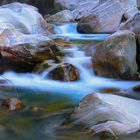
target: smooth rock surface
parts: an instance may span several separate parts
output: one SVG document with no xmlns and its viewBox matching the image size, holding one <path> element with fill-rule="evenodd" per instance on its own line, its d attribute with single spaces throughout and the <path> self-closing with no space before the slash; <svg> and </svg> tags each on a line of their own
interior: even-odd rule
<svg viewBox="0 0 140 140">
<path fill-rule="evenodd" d="M 88 95 L 80 102 L 78 107 L 73 111 L 71 116 L 70 117 L 72 124 L 77 125 L 83 125 L 94 133 L 108 133 L 115 137 L 122 135 L 126 135 L 137 131 L 140 129 L 140 110 L 136 108 L 140 105 L 140 101 L 116 95 L 107 94 L 95 93 L 97 94 L 92 94 Z"/>
</svg>

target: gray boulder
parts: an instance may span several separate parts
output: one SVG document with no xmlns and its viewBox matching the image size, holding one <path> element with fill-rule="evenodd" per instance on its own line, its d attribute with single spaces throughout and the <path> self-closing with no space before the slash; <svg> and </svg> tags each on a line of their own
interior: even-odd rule
<svg viewBox="0 0 140 140">
<path fill-rule="evenodd" d="M 93 67 L 96 73 L 101 76 L 116 78 L 129 79 L 133 78 L 136 73 L 138 69 L 138 67 L 136 61 L 136 44 L 135 35 L 133 32 L 126 30 L 122 31 L 119 31 L 115 33 L 112 35 L 107 39 L 99 46 L 97 48 L 93 54 Z"/>
<path fill-rule="evenodd" d="M 78 26 L 77 28 L 78 32 L 83 33 L 110 33 L 115 32 L 118 28 L 120 24 L 122 17 L 124 13 L 124 9 L 123 9 L 119 0 L 108 0 L 99 6 L 94 9 L 91 14 L 86 17 L 81 18 L 80 23 L 79 21 Z"/>
<path fill-rule="evenodd" d="M 135 107 L 140 105 L 140 101 L 116 95 L 107 94 L 95 93 L 88 95 L 80 102 L 78 107 L 73 111 L 70 117 L 70 122 L 74 125 L 83 125 L 90 130 L 95 134 L 101 133 L 105 134 L 107 133 L 111 134 L 111 136 L 117 137 L 121 135 L 125 135 L 136 132 L 140 129 L 140 122 L 139 124 L 140 118 L 140 110 Z"/>
</svg>

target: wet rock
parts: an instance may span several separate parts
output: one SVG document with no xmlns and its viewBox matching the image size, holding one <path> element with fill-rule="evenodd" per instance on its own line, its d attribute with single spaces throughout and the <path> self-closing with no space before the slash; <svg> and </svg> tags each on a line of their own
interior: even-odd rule
<svg viewBox="0 0 140 140">
<path fill-rule="evenodd" d="M 0 51 L 1 53 L 0 62 L 2 66 L 7 68 L 8 65 L 12 70 L 14 66 L 20 66 L 23 68 L 23 67 L 30 66 L 27 68 L 31 68 L 32 69 L 35 64 L 40 63 L 44 60 L 50 59 L 55 59 L 59 54 L 60 50 L 56 43 L 49 38 L 45 36 L 37 34 L 33 35 L 31 35 L 23 34 L 14 30 L 6 30 L 1 34 L 0 35 Z M 19 68 L 21 67 L 17 67 Z M 1 70 L 2 72 L 2 69 Z"/>
<path fill-rule="evenodd" d="M 33 72 L 37 73 L 41 73 L 46 70 L 50 67 L 56 64 L 50 60 L 50 61 L 48 60 L 44 60 L 41 64 L 37 64 L 34 69 Z"/>
<path fill-rule="evenodd" d="M 115 32 L 118 28 L 120 24 L 124 11 L 119 0 L 109 0 L 94 9 L 91 14 L 83 18 L 79 21 L 78 26 L 77 28 L 78 32 L 83 33 L 110 33 Z"/>
<path fill-rule="evenodd" d="M 96 73 L 101 76 L 117 78 L 128 79 L 134 78 L 135 74 L 137 73 L 138 67 L 136 61 L 136 44 L 135 35 L 133 32 L 126 30 L 124 31 L 119 31 L 115 33 L 112 35 L 107 39 L 99 46 L 97 48 L 93 54 L 93 67 Z"/>
<path fill-rule="evenodd" d="M 136 85 L 133 89 L 134 91 L 139 92 L 140 92 L 140 85 Z"/>
<path fill-rule="evenodd" d="M 136 15 L 132 18 L 128 20 L 124 23 L 122 24 L 121 25 L 119 29 L 122 30 L 129 30 L 137 34 L 140 34 L 140 12 L 136 14 L 134 14 Z"/>
<path fill-rule="evenodd" d="M 1 106 L 2 104 L 2 107 L 6 108 L 11 111 L 13 111 L 21 109 L 25 106 L 23 104 L 19 99 L 15 98 L 9 98 L 11 99 L 7 99 L 3 100 Z"/>
<path fill-rule="evenodd" d="M 58 65 L 53 69 L 49 72 L 48 77 L 50 79 L 62 81 L 68 82 L 71 81 L 75 81 L 79 80 L 79 73 L 76 67 L 71 64 L 67 63 L 62 63 L 64 64 L 60 64 Z"/>
<path fill-rule="evenodd" d="M 80 102 L 78 107 L 74 110 L 70 117 L 69 123 L 70 122 L 74 125 L 83 125 L 95 134 L 110 134 L 110 136 L 111 136 L 117 137 L 121 135 L 125 135 L 138 131 L 140 128 L 139 119 L 140 110 L 135 107 L 140 105 L 140 101 L 133 99 L 128 98 L 115 95 L 107 94 L 95 93 L 97 94 L 92 94 L 88 95 Z"/>
<path fill-rule="evenodd" d="M 61 23 L 68 22 L 73 22 L 74 21 L 74 17 L 72 12 L 69 10 L 65 10 L 61 11 L 57 13 L 56 14 L 46 18 L 46 21 L 49 22 Z"/>
</svg>

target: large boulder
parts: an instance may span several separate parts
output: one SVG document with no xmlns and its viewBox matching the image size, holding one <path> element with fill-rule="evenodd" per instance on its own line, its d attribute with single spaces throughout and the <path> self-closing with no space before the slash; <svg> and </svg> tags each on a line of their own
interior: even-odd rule
<svg viewBox="0 0 140 140">
<path fill-rule="evenodd" d="M 108 38 L 99 46 L 97 48 L 93 55 L 93 67 L 95 71 L 98 75 L 103 76 L 117 78 L 128 79 L 133 78 L 136 73 L 137 73 L 138 67 L 136 61 L 136 44 L 135 35 L 133 32 L 126 30 L 122 31 L 119 31 L 115 33 Z"/>
<path fill-rule="evenodd" d="M 40 34 L 46 33 L 46 27 L 47 23 L 46 22 L 43 18 L 38 12 L 37 8 L 34 7 L 30 5 L 18 3 L 11 3 L 6 5 L 0 6 L 0 32 L 3 32 L 3 30 L 9 28 L 13 28 L 23 33 L 30 34 Z"/>
<path fill-rule="evenodd" d="M 29 35 L 18 32 L 14 30 L 10 30 L 6 29 L 8 30 L 4 30 L 4 32 L 0 34 L 0 60 L 1 68 L 0 70 L 3 71 L 2 65 L 3 66 L 7 68 L 7 67 L 11 66 L 11 70 L 12 69 L 14 65 L 15 67 L 20 68 L 21 65 L 28 69 L 28 68 L 31 68 L 26 66 L 33 66 L 38 63 L 40 63 L 44 60 L 51 59 L 55 59 L 56 56 L 57 58 L 57 53 L 60 52 L 59 48 L 56 43 L 49 38 L 45 36 L 39 34 Z"/>
<path fill-rule="evenodd" d="M 124 11 L 121 4 L 119 0 L 108 0 L 99 6 L 94 9 L 91 14 L 85 17 L 81 18 L 81 19 L 78 24 L 77 30 L 81 33 L 110 33 L 115 32 L 118 28 L 120 24 Z"/>
<path fill-rule="evenodd" d="M 111 134 L 111 136 L 117 137 L 121 135 L 125 135 L 138 131 L 140 128 L 140 122 L 139 124 L 140 118 L 140 110 L 135 106 L 140 106 L 140 101 L 116 95 L 106 94 L 96 93 L 92 93 L 94 94 L 87 95 L 79 104 L 72 113 L 69 122 L 70 122 L 74 125 L 83 125 L 90 130 L 95 134 L 100 133 L 106 134 Z"/>
<path fill-rule="evenodd" d="M 77 6 L 76 9 L 75 8 L 72 12 L 75 20 L 77 21 L 84 17 L 85 17 L 92 13 L 95 7 L 96 7 L 100 4 L 99 1 L 100 0 L 93 0 L 95 1 L 90 0 L 90 1 L 82 3 L 83 4 L 78 4 L 78 8 Z"/>
<path fill-rule="evenodd" d="M 123 30 L 129 30 L 137 34 L 140 34 L 140 12 L 136 14 L 134 14 L 136 15 L 125 22 L 126 23 L 121 24 L 120 28 L 118 29 Z"/>
<path fill-rule="evenodd" d="M 52 70 L 49 71 L 48 75 L 47 75 L 49 79 L 57 80 L 62 81 L 68 82 L 73 81 L 77 81 L 79 78 L 79 73 L 76 67 L 71 64 L 67 63 L 62 63 L 64 64 L 59 64 L 55 66 Z"/>
</svg>

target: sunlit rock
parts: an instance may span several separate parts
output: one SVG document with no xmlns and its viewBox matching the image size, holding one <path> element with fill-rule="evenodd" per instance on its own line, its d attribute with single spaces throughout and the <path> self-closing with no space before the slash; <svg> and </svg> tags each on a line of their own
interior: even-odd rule
<svg viewBox="0 0 140 140">
<path fill-rule="evenodd" d="M 75 109 L 70 117 L 72 124 L 77 125 L 83 125 L 94 133 L 108 133 L 115 137 L 122 135 L 126 135 L 137 131 L 140 129 L 140 110 L 136 108 L 140 105 L 140 101 L 128 98 L 115 95 L 108 94 L 104 94 L 96 93 L 97 94 L 92 94 L 88 95 L 80 102 L 78 107 L 76 108 Z"/>
<path fill-rule="evenodd" d="M 14 28 L 16 30 L 23 33 L 30 34 L 34 34 L 45 33 L 47 32 L 46 25 L 47 24 L 45 20 L 43 18 L 38 12 L 37 8 L 34 7 L 30 5 L 18 3 L 17 2 L 15 3 L 8 4 L 6 5 L 0 6 L 0 32 L 3 32 L 4 29 Z"/>
<path fill-rule="evenodd" d="M 117 78 L 129 79 L 133 78 L 136 73 L 138 69 L 138 67 L 136 61 L 136 44 L 135 35 L 133 32 L 126 30 L 124 31 L 119 31 L 115 33 L 112 35 L 107 39 L 99 46 L 97 48 L 93 54 L 93 67 L 96 73 L 101 76 Z"/>
<path fill-rule="evenodd" d="M 91 14 L 83 18 L 79 21 L 78 26 L 77 28 L 78 32 L 83 33 L 110 33 L 115 32 L 118 28 L 120 24 L 124 11 L 119 0 L 109 0 L 99 6 L 93 10 Z"/>
<path fill-rule="evenodd" d="M 76 67 L 71 64 L 67 63 L 63 63 L 63 64 L 56 65 L 56 67 L 55 67 L 51 70 L 50 71 L 48 74 L 48 78 L 50 79 L 62 81 L 68 82 L 73 81 L 77 81 L 79 78 L 79 73 Z"/>
</svg>

